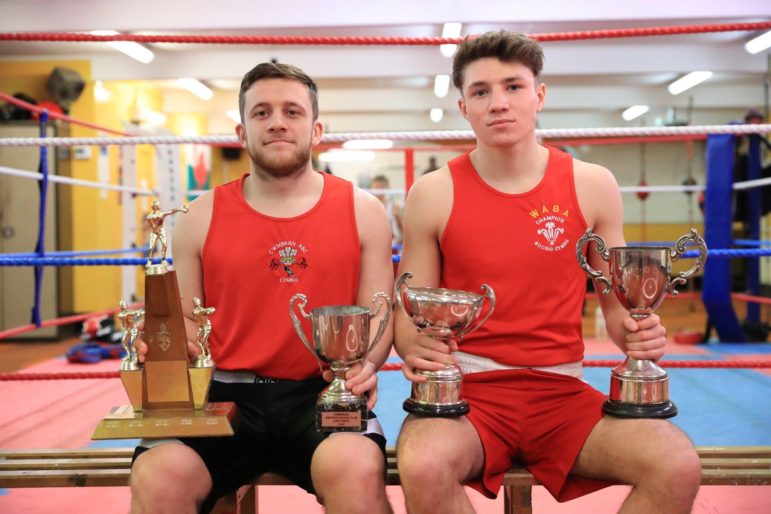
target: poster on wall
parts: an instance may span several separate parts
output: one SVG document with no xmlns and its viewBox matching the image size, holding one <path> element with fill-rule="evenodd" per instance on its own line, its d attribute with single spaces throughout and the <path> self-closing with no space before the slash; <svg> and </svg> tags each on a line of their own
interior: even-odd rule
<svg viewBox="0 0 771 514">
<path fill-rule="evenodd" d="M 187 196 L 188 202 L 193 200 L 203 192 L 211 188 L 211 146 L 207 145 L 184 145 L 183 158 L 183 164 L 186 170 L 188 195 Z"/>
</svg>

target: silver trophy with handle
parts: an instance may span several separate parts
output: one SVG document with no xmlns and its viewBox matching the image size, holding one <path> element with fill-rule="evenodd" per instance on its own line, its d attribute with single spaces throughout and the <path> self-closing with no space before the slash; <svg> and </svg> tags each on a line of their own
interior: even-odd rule
<svg viewBox="0 0 771 514">
<path fill-rule="evenodd" d="M 484 294 L 441 288 L 431 288 L 409 287 L 405 282 L 413 276 L 409 273 L 402 273 L 396 281 L 394 291 L 398 303 L 404 313 L 420 331 L 433 338 L 446 343 L 453 338 L 460 340 L 463 336 L 476 330 L 486 322 L 493 313 L 495 305 L 495 293 L 489 285 L 481 285 Z M 462 371 L 456 364 L 450 364 L 437 371 L 415 370 L 416 374 L 426 378 L 426 382 L 413 382 L 411 397 L 404 402 L 403 407 L 406 411 L 417 415 L 431 417 L 454 417 L 466 414 L 469 410 L 468 402 L 462 396 Z M 483 317 L 485 303 L 489 304 Z"/>
<path fill-rule="evenodd" d="M 612 291 L 633 319 L 639 320 L 650 316 L 663 300 L 667 293 L 674 296 L 678 294 L 676 287 L 682 285 L 703 267 L 707 254 L 706 244 L 695 229 L 678 239 L 674 247 L 654 246 L 630 246 L 606 248 L 604 239 L 588 230 L 579 240 L 576 247 L 576 254 L 579 264 L 589 276 L 605 286 L 601 294 L 607 295 Z M 603 406 L 603 411 L 610 415 L 625 418 L 669 418 L 677 415 L 677 408 L 669 398 L 669 379 L 666 371 L 654 361 L 628 358 L 612 371 L 609 398 Z M 673 276 L 670 266 L 684 254 L 687 242 L 692 242 L 700 252 L 695 264 L 688 270 Z M 591 240 L 596 243 L 596 251 L 609 265 L 611 279 L 607 278 L 590 266 L 584 254 L 584 248 Z"/>
<path fill-rule="evenodd" d="M 289 309 L 295 330 L 303 343 L 319 362 L 324 362 L 329 364 L 334 376 L 329 386 L 320 393 L 317 403 L 317 429 L 321 432 L 364 432 L 367 424 L 367 398 L 354 394 L 345 388 L 345 374 L 356 363 L 364 360 L 381 339 L 387 327 L 391 311 L 391 303 L 388 295 L 380 291 L 373 296 L 374 312 L 366 307 L 354 305 L 339 305 L 314 308 L 308 314 L 305 309 L 308 299 L 304 294 L 299 293 L 290 298 Z M 374 338 L 370 341 L 370 320 L 378 315 L 384 306 L 385 312 Z M 312 335 L 310 340 L 306 337 L 296 310 L 306 319 L 311 321 Z"/>
</svg>

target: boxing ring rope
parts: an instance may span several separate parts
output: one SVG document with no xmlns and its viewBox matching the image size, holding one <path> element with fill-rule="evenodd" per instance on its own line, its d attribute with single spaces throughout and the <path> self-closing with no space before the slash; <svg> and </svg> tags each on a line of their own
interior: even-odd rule
<svg viewBox="0 0 771 514">
<path fill-rule="evenodd" d="M 104 310 L 88 313 L 62 317 L 44 321 L 38 326 L 33 323 L 5 330 L 0 332 L 0 340 L 31 331 L 38 328 L 65 325 L 78 322 L 94 316 L 113 315 L 120 312 L 120 308 L 112 308 Z M 136 303 L 128 307 L 132 309 L 137 308 L 144 304 Z"/>
<path fill-rule="evenodd" d="M 436 46 L 446 44 L 460 44 L 465 38 L 419 37 L 330 36 L 276 36 L 254 35 L 143 35 L 133 34 L 97 35 L 83 33 L 27 32 L 29 33 L 0 33 L 0 41 L 49 42 L 104 42 L 127 41 L 141 43 L 233 44 L 244 45 L 300 45 L 411 46 Z M 715 32 L 752 31 L 771 29 L 771 22 L 711 24 L 659 27 L 649 27 L 534 34 L 528 36 L 541 42 L 608 39 L 617 38 L 666 36 Z"/>
<path fill-rule="evenodd" d="M 18 267 L 31 266 L 139 266 L 146 264 L 146 259 L 142 258 L 82 258 L 40 257 L 6 257 L 0 254 L 0 266 Z M 771 248 L 766 249 L 709 249 L 708 256 L 713 259 L 743 257 L 760 257 L 771 256 Z M 699 256 L 697 251 L 686 251 L 681 258 L 694 258 Z M 398 255 L 391 256 L 395 262 L 399 262 Z M 157 259 L 153 262 L 159 264 L 161 260 Z M 173 259 L 166 259 L 171 263 Z"/>
<path fill-rule="evenodd" d="M 664 368 L 710 369 L 771 369 L 771 360 L 749 360 L 719 361 L 666 360 L 656 362 Z M 119 371 L 97 372 L 31 373 L 0 373 L 0 381 L 27 381 L 50 380 L 95 379 L 105 379 L 120 378 Z M 619 360 L 601 360 L 584 360 L 582 364 L 585 368 L 615 367 L 623 362 Z M 390 362 L 383 364 L 379 371 L 400 371 L 404 365 L 399 362 Z"/>
<path fill-rule="evenodd" d="M 771 133 L 771 124 L 747 124 L 745 125 L 704 125 L 661 127 L 616 127 L 592 128 L 536 129 L 536 135 L 544 139 L 595 138 L 641 136 L 652 136 L 710 134 L 741 135 Z M 137 145 L 142 144 L 159 145 L 182 144 L 208 144 L 212 145 L 239 144 L 236 135 L 208 135 L 206 136 L 142 136 L 103 138 L 74 137 L 70 138 L 57 137 L 47 138 L 0 138 L 0 146 L 74 146 L 97 145 Z M 322 143 L 337 143 L 356 140 L 388 139 L 402 141 L 470 140 L 475 138 L 472 130 L 443 130 L 441 131 L 399 131 L 332 133 L 322 135 Z"/>
<path fill-rule="evenodd" d="M 80 179 L 47 173 L 47 180 L 51 182 L 69 185 L 75 185 L 105 190 L 123 191 L 145 196 L 153 196 L 157 195 L 157 191 L 138 188 L 130 186 L 117 185 L 103 182 Z M 35 172 L 0 166 L 0 174 L 5 175 L 39 180 L 43 179 L 43 174 Z"/>
<path fill-rule="evenodd" d="M 124 136 L 130 136 L 131 134 L 101 126 L 77 119 L 61 113 L 53 112 L 22 100 L 3 92 L 0 92 L 0 99 L 8 103 L 28 110 L 39 115 L 46 113 L 49 118 L 63 121 L 69 123 L 86 127 L 108 133 Z"/>
</svg>

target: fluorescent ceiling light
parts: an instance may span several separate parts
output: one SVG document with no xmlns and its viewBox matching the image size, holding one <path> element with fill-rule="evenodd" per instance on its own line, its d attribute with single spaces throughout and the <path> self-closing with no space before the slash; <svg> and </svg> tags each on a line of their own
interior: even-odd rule
<svg viewBox="0 0 771 514">
<path fill-rule="evenodd" d="M 451 22 L 443 24 L 442 34 L 441 38 L 456 38 L 460 37 L 462 27 L 462 23 Z M 452 57 L 455 52 L 457 45 L 453 44 L 440 45 L 440 53 L 446 57 Z"/>
<path fill-rule="evenodd" d="M 765 50 L 771 46 L 771 30 L 763 34 L 754 38 L 746 43 L 745 46 L 746 51 L 752 54 L 756 54 L 764 50 Z"/>
<path fill-rule="evenodd" d="M 94 84 L 94 97 L 97 102 L 106 102 L 110 100 L 111 96 L 110 91 L 105 88 L 101 80 L 97 80 Z"/>
<path fill-rule="evenodd" d="M 319 154 L 319 160 L 323 162 L 357 162 L 370 161 L 374 160 L 374 152 L 370 151 L 355 151 L 339 149 L 333 149 Z"/>
<path fill-rule="evenodd" d="M 145 64 L 150 63 L 154 58 L 154 53 L 146 47 L 138 43 L 129 41 L 111 41 L 106 43 L 113 48 L 138 61 Z M 108 36 L 119 35 L 118 31 L 110 30 L 96 30 L 90 32 L 91 35 L 102 36 Z"/>
<path fill-rule="evenodd" d="M 629 121 L 637 118 L 641 116 L 649 111 L 649 106 L 645 105 L 634 105 L 623 111 L 622 116 L 624 120 Z"/>
<path fill-rule="evenodd" d="M 669 92 L 673 95 L 677 95 L 709 79 L 714 74 L 710 71 L 694 71 L 671 83 L 668 87 Z"/>
<path fill-rule="evenodd" d="M 443 109 L 441 108 L 432 108 L 430 111 L 430 117 L 431 121 L 435 123 L 439 123 L 443 118 Z"/>
<path fill-rule="evenodd" d="M 450 76 L 445 74 L 435 75 L 434 86 L 434 91 L 435 95 L 439 98 L 444 98 L 448 94 L 450 82 Z"/>
<path fill-rule="evenodd" d="M 344 149 L 351 150 L 364 150 L 385 149 L 389 149 L 393 147 L 395 143 L 391 140 L 381 139 L 373 139 L 371 140 L 352 140 L 344 142 L 342 146 Z"/>
<path fill-rule="evenodd" d="M 226 114 L 230 119 L 237 123 L 241 123 L 240 114 L 241 113 L 237 110 L 228 110 Z"/>
<path fill-rule="evenodd" d="M 160 126 L 165 125 L 167 118 L 165 114 L 156 111 L 148 110 L 145 114 L 145 119 L 147 123 L 151 125 Z"/>
<path fill-rule="evenodd" d="M 203 100 L 210 100 L 213 95 L 213 91 L 208 87 L 198 80 L 194 78 L 181 78 L 176 81 L 178 85 L 186 89 Z"/>
</svg>

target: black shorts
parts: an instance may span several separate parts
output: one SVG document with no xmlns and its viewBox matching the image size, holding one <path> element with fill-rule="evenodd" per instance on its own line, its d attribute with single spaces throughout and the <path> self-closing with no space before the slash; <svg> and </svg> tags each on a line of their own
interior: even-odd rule
<svg viewBox="0 0 771 514">
<path fill-rule="evenodd" d="M 321 433 L 316 430 L 316 401 L 319 393 L 327 384 L 322 378 L 315 378 L 303 381 L 278 381 L 271 383 L 234 383 L 212 382 L 209 400 L 213 402 L 231 401 L 237 404 L 239 420 L 232 437 L 198 438 L 181 438 L 182 442 L 192 448 L 200 455 L 212 478 L 212 490 L 201 508 L 201 512 L 208 513 L 219 498 L 235 491 L 265 472 L 276 472 L 289 479 L 310 493 L 314 493 L 310 471 L 311 459 L 317 447 L 329 434 Z M 385 438 L 374 414 L 370 412 L 367 431 L 363 435 L 371 439 L 380 447 L 385 460 Z M 149 448 L 139 445 L 135 451 L 134 459 Z"/>
</svg>

